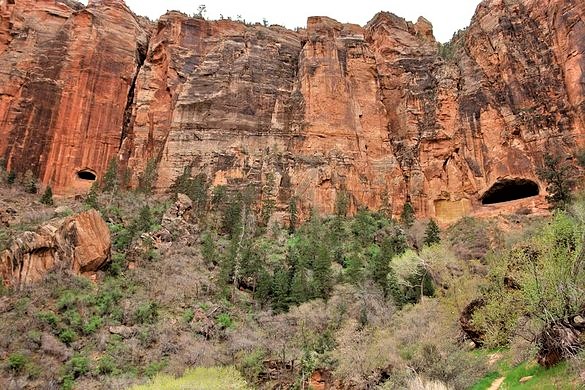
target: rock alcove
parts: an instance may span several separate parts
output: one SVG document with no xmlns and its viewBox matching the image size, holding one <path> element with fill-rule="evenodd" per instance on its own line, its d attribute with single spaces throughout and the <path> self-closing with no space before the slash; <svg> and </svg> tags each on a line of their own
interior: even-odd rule
<svg viewBox="0 0 585 390">
<path fill-rule="evenodd" d="M 527 198 L 539 195 L 539 189 L 538 184 L 531 180 L 523 178 L 514 178 L 510 179 L 501 179 L 496 182 L 485 192 L 481 198 L 482 205 L 489 205 Z"/>
<path fill-rule="evenodd" d="M 95 181 L 97 178 L 96 174 L 90 170 L 85 169 L 87 170 L 82 170 L 77 172 L 77 177 L 82 180 L 89 181 Z"/>
</svg>

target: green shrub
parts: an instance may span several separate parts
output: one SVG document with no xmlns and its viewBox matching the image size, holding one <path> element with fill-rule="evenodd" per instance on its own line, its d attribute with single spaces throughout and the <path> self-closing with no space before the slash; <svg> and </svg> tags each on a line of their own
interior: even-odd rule
<svg viewBox="0 0 585 390">
<path fill-rule="evenodd" d="M 224 329 L 231 328 L 233 325 L 233 321 L 230 315 L 226 313 L 221 313 L 223 314 L 218 315 L 217 319 L 216 319 L 219 326 Z"/>
<path fill-rule="evenodd" d="M 157 322 L 158 316 L 158 305 L 153 302 L 145 302 L 138 306 L 134 313 L 134 319 L 136 323 L 143 324 L 153 324 Z"/>
<path fill-rule="evenodd" d="M 190 308 L 187 308 L 182 315 L 182 321 L 187 324 L 191 322 L 193 320 L 194 316 L 194 310 Z"/>
<path fill-rule="evenodd" d="M 83 320 L 80 313 L 76 309 L 72 309 L 65 312 L 62 317 L 67 323 L 75 329 L 79 329 L 82 327 L 83 321 Z"/>
<path fill-rule="evenodd" d="M 84 375 L 89 372 L 90 362 L 88 358 L 82 355 L 74 355 L 67 363 L 65 369 L 66 369 L 66 373 L 70 375 L 74 378 L 80 377 L 80 376 Z"/>
<path fill-rule="evenodd" d="M 58 315 L 50 311 L 44 311 L 37 313 L 36 318 L 40 321 L 48 325 L 53 328 L 56 328 L 57 324 L 59 323 L 60 319 Z"/>
<path fill-rule="evenodd" d="M 7 183 L 10 185 L 14 184 L 16 180 L 17 176 L 16 172 L 14 171 L 10 171 L 8 174 L 7 179 Z"/>
<path fill-rule="evenodd" d="M 54 204 L 53 199 L 53 194 L 52 190 L 50 186 L 48 186 L 44 192 L 40 200 L 40 202 L 46 205 L 48 205 L 50 206 Z"/>
<path fill-rule="evenodd" d="M 263 362 L 266 357 L 266 352 L 261 349 L 257 349 L 250 353 L 245 356 L 242 361 L 241 365 L 240 370 L 246 378 L 252 382 L 256 382 L 261 374 L 264 370 L 264 366 Z"/>
<path fill-rule="evenodd" d="M 147 377 L 152 378 L 165 368 L 168 364 L 166 360 L 163 360 L 159 361 L 151 362 L 145 369 L 144 373 Z"/>
<path fill-rule="evenodd" d="M 24 368 L 28 361 L 28 359 L 24 354 L 20 353 L 14 353 L 10 355 L 9 356 L 7 360 L 7 366 L 9 370 L 16 373 L 21 372 Z"/>
<path fill-rule="evenodd" d="M 116 363 L 116 361 L 112 356 L 108 355 L 104 355 L 98 360 L 97 369 L 98 374 L 103 375 L 107 375 L 114 374 L 119 371 L 118 370 Z"/>
<path fill-rule="evenodd" d="M 78 293 L 70 290 L 65 290 L 59 298 L 56 304 L 56 306 L 59 311 L 63 311 L 74 308 L 76 306 L 78 299 Z"/>
<path fill-rule="evenodd" d="M 59 333 L 59 339 L 64 343 L 69 346 L 77 337 L 77 336 L 76 332 L 69 328 L 66 328 Z"/>
<path fill-rule="evenodd" d="M 40 331 L 36 330 L 29 330 L 26 335 L 28 340 L 34 343 L 39 345 L 41 344 L 42 334 Z"/>
<path fill-rule="evenodd" d="M 83 326 L 83 332 L 85 335 L 89 335 L 95 333 L 97 329 L 98 329 L 102 326 L 103 322 L 102 318 L 101 318 L 97 316 L 92 316 Z"/>
</svg>

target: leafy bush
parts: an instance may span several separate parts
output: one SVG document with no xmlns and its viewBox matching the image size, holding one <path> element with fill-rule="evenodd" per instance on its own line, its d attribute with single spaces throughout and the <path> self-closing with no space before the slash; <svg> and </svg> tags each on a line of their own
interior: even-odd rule
<svg viewBox="0 0 585 390">
<path fill-rule="evenodd" d="M 50 311 L 44 311 L 37 313 L 36 318 L 40 321 L 48 325 L 53 328 L 56 328 L 58 323 L 59 323 L 60 319 L 58 315 Z"/>
<path fill-rule="evenodd" d="M 97 316 L 92 316 L 83 326 L 83 332 L 85 335 L 89 335 L 94 333 L 102 326 L 103 322 L 102 318 L 101 318 Z"/>
<path fill-rule="evenodd" d="M 575 166 L 567 157 L 560 154 L 552 154 L 546 153 L 544 157 L 544 163 L 537 169 L 537 173 L 540 179 L 547 183 L 547 200 L 553 208 L 564 208 L 569 205 L 572 198 L 572 191 L 576 184 L 577 171 Z"/>
<path fill-rule="evenodd" d="M 153 302 L 145 302 L 138 306 L 134 313 L 134 319 L 136 323 L 143 324 L 153 324 L 157 321 L 158 317 L 158 305 Z"/>
<path fill-rule="evenodd" d="M 190 308 L 187 308 L 182 315 L 182 321 L 187 324 L 191 322 L 193 320 L 194 316 L 194 310 Z"/>
<path fill-rule="evenodd" d="M 67 345 L 70 345 L 72 342 L 76 340 L 77 336 L 76 332 L 71 329 L 67 328 L 60 332 L 59 337 L 60 340 Z"/>
<path fill-rule="evenodd" d="M 219 326 L 224 329 L 231 328 L 233 325 L 233 321 L 230 315 L 226 313 L 221 313 L 223 314 L 218 315 L 217 319 L 216 319 Z"/>
<path fill-rule="evenodd" d="M 107 354 L 103 356 L 98 360 L 97 369 L 98 374 L 103 375 L 105 375 L 114 374 L 118 372 L 116 361 L 113 357 Z"/>
<path fill-rule="evenodd" d="M 147 377 L 152 378 L 165 368 L 168 364 L 166 360 L 160 360 L 162 361 L 158 361 L 152 362 L 146 367 L 144 372 Z"/>
<path fill-rule="evenodd" d="M 585 306 L 585 267 L 583 267 L 583 236 L 585 232 L 585 204 L 578 204 L 574 212 L 576 216 L 572 216 L 564 212 L 557 212 L 550 223 L 545 225 L 527 242 L 520 243 L 513 248 L 491 258 L 489 281 L 483 291 L 487 304 L 473 315 L 474 324 L 485 332 L 485 342 L 488 347 L 507 345 L 515 334 L 526 332 L 533 334 L 578 315 Z"/>
<path fill-rule="evenodd" d="M 28 361 L 28 359 L 24 354 L 20 353 L 14 353 L 10 355 L 9 354 L 7 361 L 7 367 L 10 371 L 15 372 L 21 372 L 24 368 Z"/>
</svg>

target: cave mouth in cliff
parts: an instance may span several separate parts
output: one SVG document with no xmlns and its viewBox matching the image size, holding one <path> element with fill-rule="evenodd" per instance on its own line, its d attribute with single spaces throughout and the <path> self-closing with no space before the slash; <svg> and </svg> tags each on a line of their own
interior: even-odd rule
<svg viewBox="0 0 585 390">
<path fill-rule="evenodd" d="M 531 180 L 522 178 L 515 178 L 511 179 L 502 179 L 493 184 L 491 188 L 486 191 L 481 198 L 482 204 L 484 205 L 488 205 L 500 203 L 527 198 L 539 195 L 539 189 L 538 184 Z"/>
<path fill-rule="evenodd" d="M 82 170 L 77 172 L 77 175 L 79 179 L 89 181 L 95 181 L 97 178 L 96 174 L 93 172 L 89 170 Z"/>
</svg>

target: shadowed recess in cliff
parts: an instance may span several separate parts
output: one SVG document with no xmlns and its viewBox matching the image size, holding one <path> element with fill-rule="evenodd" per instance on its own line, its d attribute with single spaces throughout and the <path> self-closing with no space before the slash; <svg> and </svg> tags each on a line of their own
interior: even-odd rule
<svg viewBox="0 0 585 390">
<path fill-rule="evenodd" d="M 539 187 L 534 181 L 522 178 L 515 178 L 513 179 L 502 179 L 493 184 L 491 188 L 485 192 L 481 199 L 483 205 L 488 205 L 517 200 L 539 195 Z"/>
<path fill-rule="evenodd" d="M 82 170 L 77 173 L 78 178 L 82 180 L 91 181 L 95 181 L 97 178 L 96 174 L 90 170 L 85 169 L 87 170 Z"/>
</svg>

